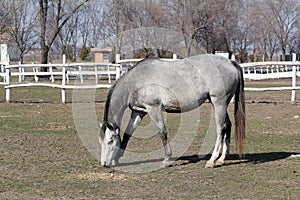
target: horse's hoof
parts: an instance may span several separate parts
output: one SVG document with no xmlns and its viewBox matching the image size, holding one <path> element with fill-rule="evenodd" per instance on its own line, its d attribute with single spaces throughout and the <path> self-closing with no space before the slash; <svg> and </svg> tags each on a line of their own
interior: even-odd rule
<svg viewBox="0 0 300 200">
<path fill-rule="evenodd" d="M 208 162 L 207 162 L 205 166 L 205 168 L 213 168 L 214 167 L 214 163 Z"/>
<path fill-rule="evenodd" d="M 218 166 L 222 166 L 224 163 L 224 161 L 222 160 L 217 160 L 215 165 Z"/>
<path fill-rule="evenodd" d="M 170 166 L 171 162 L 169 157 L 167 158 L 166 158 L 163 160 L 162 165 L 163 167 L 167 167 Z"/>
<path fill-rule="evenodd" d="M 114 160 L 114 166 L 119 166 L 119 161 L 118 160 Z"/>
<path fill-rule="evenodd" d="M 171 158 L 167 157 L 163 160 L 163 163 L 168 163 L 170 159 Z"/>
</svg>

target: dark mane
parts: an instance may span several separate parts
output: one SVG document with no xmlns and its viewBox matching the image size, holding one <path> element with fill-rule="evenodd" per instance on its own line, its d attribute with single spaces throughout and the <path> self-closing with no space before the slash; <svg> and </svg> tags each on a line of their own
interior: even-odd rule
<svg viewBox="0 0 300 200">
<path fill-rule="evenodd" d="M 106 101 L 105 106 L 104 112 L 104 116 L 103 121 L 104 123 L 108 121 L 109 103 L 110 105 L 111 98 L 114 88 L 116 84 L 116 82 L 109 90 Z"/>
<path fill-rule="evenodd" d="M 148 61 L 152 61 L 158 59 L 156 58 L 151 58 L 148 57 L 144 58 L 136 63 L 132 66 L 129 68 L 129 71 L 133 69 L 137 66 L 141 64 L 142 63 L 144 63 Z"/>
</svg>

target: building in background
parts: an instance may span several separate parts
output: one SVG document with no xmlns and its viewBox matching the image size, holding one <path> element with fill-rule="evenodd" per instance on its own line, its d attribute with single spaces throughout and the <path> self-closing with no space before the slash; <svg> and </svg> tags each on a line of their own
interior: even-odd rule
<svg viewBox="0 0 300 200">
<path fill-rule="evenodd" d="M 93 56 L 95 64 L 96 63 L 111 63 L 113 60 L 112 49 L 110 48 L 91 48 L 91 52 Z"/>
</svg>

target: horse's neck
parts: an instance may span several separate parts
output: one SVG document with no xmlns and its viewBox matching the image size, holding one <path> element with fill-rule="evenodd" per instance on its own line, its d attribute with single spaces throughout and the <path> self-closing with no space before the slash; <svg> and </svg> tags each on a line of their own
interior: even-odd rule
<svg viewBox="0 0 300 200">
<path fill-rule="evenodd" d="M 109 106 L 108 119 L 113 119 L 116 124 L 120 127 L 121 127 L 122 118 L 125 111 L 127 107 L 128 99 L 128 92 L 127 90 L 123 90 L 119 88 L 115 88 L 111 97 L 110 103 Z"/>
</svg>

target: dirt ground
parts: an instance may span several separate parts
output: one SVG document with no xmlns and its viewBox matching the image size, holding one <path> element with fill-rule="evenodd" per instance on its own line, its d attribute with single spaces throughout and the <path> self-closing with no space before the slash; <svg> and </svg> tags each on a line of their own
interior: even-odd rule
<svg viewBox="0 0 300 200">
<path fill-rule="evenodd" d="M 201 106 L 201 112 L 200 125 L 197 129 L 197 135 L 184 153 L 168 167 L 145 173 L 134 173 L 126 172 L 113 168 L 104 168 L 99 165 L 98 158 L 92 155 L 82 140 L 74 123 L 72 93 L 68 93 L 69 102 L 65 104 L 60 104 L 59 91 L 51 89 L 36 88 L 37 93 L 33 96 L 28 93 L 29 88 L 12 90 L 12 103 L 8 104 L 0 102 L 0 199 L 222 199 L 299 199 L 300 193 L 300 159 L 290 158 L 294 154 L 300 154 L 300 101 L 290 103 L 290 91 L 270 92 L 246 92 L 246 108 L 247 112 L 245 158 L 241 160 L 237 157 L 235 149 L 234 135 L 232 135 L 232 151 L 224 166 L 211 169 L 204 168 L 208 157 L 198 158 L 199 150 L 203 142 L 210 118 L 210 106 L 207 102 Z M 157 134 L 147 138 L 135 137 L 128 143 L 128 150 L 132 152 L 142 152 L 160 149 L 162 145 Z M 167 122 L 171 140 L 175 138 L 180 120 L 177 115 L 167 115 Z M 99 90 L 96 95 L 96 114 L 98 119 L 102 119 L 106 90 Z M 280 84 L 276 82 L 252 82 L 246 82 L 246 87 L 253 87 Z M 146 158 L 140 163 L 125 163 L 134 168 L 139 168 L 143 162 L 160 163 L 162 159 L 152 160 Z M 146 128 L 149 123 L 146 118 L 141 126 Z M 233 105 L 229 109 L 231 118 L 233 111 Z"/>
</svg>

